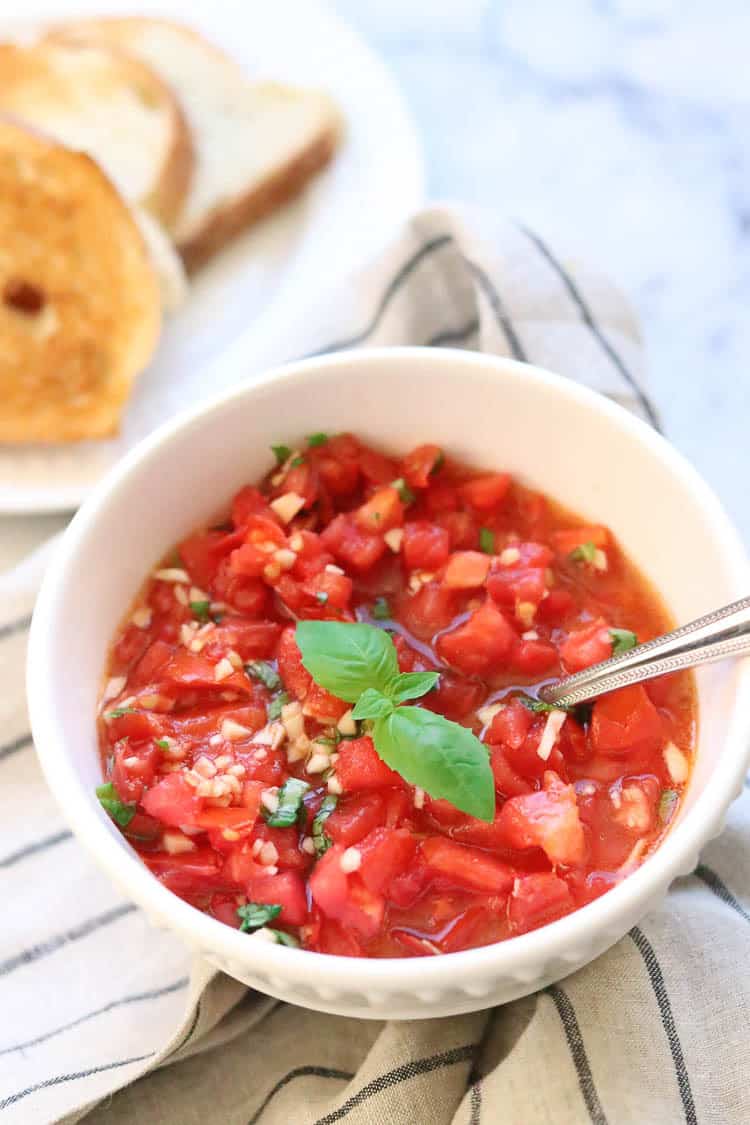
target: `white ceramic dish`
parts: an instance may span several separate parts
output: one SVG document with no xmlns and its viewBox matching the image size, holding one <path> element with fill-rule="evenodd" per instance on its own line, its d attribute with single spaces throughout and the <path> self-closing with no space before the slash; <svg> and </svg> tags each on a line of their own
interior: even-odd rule
<svg viewBox="0 0 750 1125">
<path fill-rule="evenodd" d="M 293 326 L 310 302 L 383 247 L 407 216 L 423 203 L 423 163 L 419 137 L 393 77 L 374 52 L 320 0 L 228 0 L 187 6 L 179 0 L 146 0 L 135 5 L 129 0 L 24 0 L 23 4 L 1 5 L 0 30 L 6 34 L 40 23 L 102 13 L 155 14 L 187 21 L 224 48 L 254 77 L 270 77 L 328 89 L 340 106 L 346 121 L 346 138 L 334 162 L 298 201 L 242 237 L 197 274 L 185 304 L 167 320 L 157 356 L 137 382 L 119 435 L 111 440 L 52 447 L 0 447 L 0 514 L 74 510 L 120 456 L 166 419 L 223 389 L 207 373 L 206 364 L 243 335 L 244 365 L 227 372 L 227 385 L 305 350 L 295 346 Z"/>
<path fill-rule="evenodd" d="M 747 661 L 708 667 L 699 671 L 700 735 L 691 786 L 678 821 L 658 851 L 618 887 L 581 910 L 539 930 L 496 945 L 436 958 L 367 960 L 316 954 L 254 941 L 189 907 L 156 881 L 98 806 L 93 788 L 102 780 L 93 718 L 108 645 L 123 612 L 153 564 L 190 529 L 212 518 L 237 487 L 268 470 L 270 441 L 294 439 L 314 430 L 352 430 L 397 452 L 431 439 L 478 466 L 508 469 L 585 516 L 610 524 L 635 562 L 652 578 L 679 622 L 748 593 L 748 564 L 742 545 L 714 495 L 690 467 L 661 437 L 618 407 L 573 382 L 510 360 L 450 350 L 393 349 L 342 353 L 278 369 L 161 428 L 119 464 L 73 520 L 39 596 L 31 632 L 28 687 L 34 737 L 47 779 L 75 833 L 109 874 L 157 925 L 168 926 L 216 966 L 262 991 L 308 1007 L 355 1016 L 399 1018 L 437 1016 L 478 1009 L 531 992 L 583 965 L 621 937 L 665 892 L 673 878 L 692 869 L 703 844 L 720 831 L 727 807 L 741 789 L 750 747 L 750 666 Z"/>
</svg>

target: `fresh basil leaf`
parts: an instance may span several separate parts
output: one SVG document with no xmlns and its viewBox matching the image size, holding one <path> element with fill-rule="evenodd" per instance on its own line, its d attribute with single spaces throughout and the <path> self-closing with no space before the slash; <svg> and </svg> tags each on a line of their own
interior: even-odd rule
<svg viewBox="0 0 750 1125">
<path fill-rule="evenodd" d="M 596 545 L 592 542 L 586 542 L 577 547 L 569 553 L 569 557 L 572 561 L 580 563 L 593 563 L 596 553 Z"/>
<path fill-rule="evenodd" d="M 663 789 L 660 797 L 658 807 L 658 815 L 662 824 L 668 824 L 675 812 L 679 801 L 679 795 L 677 791 L 671 788 Z"/>
<path fill-rule="evenodd" d="M 136 805 L 123 803 L 119 798 L 113 784 L 109 782 L 96 788 L 96 795 L 102 807 L 108 814 L 113 821 L 123 828 L 128 827 L 136 812 Z"/>
<path fill-rule="evenodd" d="M 280 914 L 282 907 L 276 904 L 268 904 L 248 903 L 237 908 L 237 914 L 241 920 L 241 924 L 239 928 L 241 932 L 251 932 L 264 926 Z"/>
<path fill-rule="evenodd" d="M 279 719 L 283 708 L 289 701 L 289 695 L 285 692 L 281 692 L 271 700 L 267 707 L 267 717 L 269 721 L 274 721 Z"/>
<path fill-rule="evenodd" d="M 397 708 L 387 717 L 376 720 L 373 731 L 374 744 L 379 755 L 388 766 L 398 772 L 406 781 L 423 789 L 434 798 L 447 800 L 458 809 L 481 820 L 492 822 L 495 810 L 495 786 L 487 749 L 468 729 L 426 709 L 406 706 Z"/>
<path fill-rule="evenodd" d="M 389 620 L 392 616 L 391 608 L 385 597 L 377 597 L 374 602 L 371 611 L 372 617 L 378 620 Z"/>
<path fill-rule="evenodd" d="M 259 681 L 272 692 L 278 690 L 281 686 L 281 681 L 277 671 L 269 661 L 256 660 L 245 663 L 245 670 L 248 676 Z"/>
<path fill-rule="evenodd" d="M 300 944 L 299 940 L 286 932 L 275 929 L 269 927 L 269 932 L 274 935 L 277 944 L 292 948 L 299 948 Z"/>
<path fill-rule="evenodd" d="M 128 714 L 135 714 L 137 709 L 130 707 L 120 707 L 105 713 L 105 718 L 110 719 L 116 719 Z"/>
<path fill-rule="evenodd" d="M 304 456 L 298 455 L 291 460 L 290 464 L 290 468 L 299 467 L 305 463 Z"/>
<path fill-rule="evenodd" d="M 279 465 L 283 464 L 289 457 L 292 451 L 288 446 L 282 444 L 278 445 L 273 445 L 270 447 Z"/>
<path fill-rule="evenodd" d="M 495 533 L 490 529 L 482 526 L 479 533 L 479 542 L 480 550 L 485 553 L 490 555 L 494 554 L 495 548 Z"/>
<path fill-rule="evenodd" d="M 363 692 L 353 710 L 351 715 L 355 720 L 374 719 L 386 716 L 392 712 L 394 705 L 391 699 L 376 689 L 368 688 Z"/>
<path fill-rule="evenodd" d="M 267 824 L 272 827 L 289 827 L 295 824 L 303 806 L 303 799 L 310 787 L 308 783 L 290 776 L 281 787 L 278 795 L 279 803 L 275 812 L 264 811 L 264 816 Z"/>
<path fill-rule="evenodd" d="M 612 655 L 617 656 L 622 654 L 637 646 L 638 642 L 637 636 L 634 632 L 623 629 L 610 628 L 609 633 L 612 643 Z"/>
<path fill-rule="evenodd" d="M 415 499 L 415 495 L 406 483 L 405 478 L 398 478 L 390 483 L 390 487 L 394 488 L 398 493 L 401 500 L 404 504 L 411 504 Z"/>
<path fill-rule="evenodd" d="M 328 795 L 324 799 L 312 823 L 312 835 L 316 856 L 320 857 L 332 844 L 332 840 L 324 831 L 325 822 L 337 806 L 338 798 L 334 795 Z"/>
<path fill-rule="evenodd" d="M 323 432 L 317 432 L 307 437 L 308 446 L 313 447 L 320 446 L 328 442 L 328 435 Z"/>
<path fill-rule="evenodd" d="M 439 673 L 435 671 L 402 673 L 395 682 L 389 694 L 394 704 L 400 704 L 412 699 L 418 699 L 435 688 L 439 679 Z M 369 715 L 364 717 L 378 717 Z"/>
<path fill-rule="evenodd" d="M 155 745 L 164 750 L 168 750 L 171 744 L 168 738 L 161 739 L 155 739 Z"/>
<path fill-rule="evenodd" d="M 204 623 L 210 619 L 210 600 L 200 600 L 198 601 L 191 601 L 189 604 L 191 610 L 195 618 Z"/>
<path fill-rule="evenodd" d="M 320 621 L 301 621 L 297 624 L 295 635 L 302 657 L 302 663 L 316 683 L 346 702 L 355 703 L 367 688 L 374 688 L 386 693 L 398 674 L 398 663 L 395 649 L 389 635 L 383 630 L 365 623 L 324 622 Z"/>
</svg>

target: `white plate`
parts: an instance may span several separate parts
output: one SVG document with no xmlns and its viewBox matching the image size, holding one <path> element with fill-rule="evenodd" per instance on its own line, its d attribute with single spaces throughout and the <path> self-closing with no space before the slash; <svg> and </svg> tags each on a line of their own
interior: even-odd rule
<svg viewBox="0 0 750 1125">
<path fill-rule="evenodd" d="M 232 53 L 251 73 L 325 87 L 334 95 L 346 118 L 347 138 L 335 161 L 300 201 L 240 239 L 199 274 L 185 304 L 166 324 L 158 355 L 136 385 L 118 439 L 56 447 L 0 448 L 0 513 L 65 511 L 77 507 L 97 480 L 125 451 L 167 417 L 220 389 L 201 375 L 207 361 L 246 333 L 247 373 L 285 357 L 284 327 L 291 329 L 307 303 L 382 246 L 404 218 L 423 201 L 423 169 L 420 145 L 413 123 L 391 75 L 377 57 L 318 0 L 206 0 L 198 6 L 170 0 L 147 4 L 85 0 L 75 5 L 75 15 L 138 11 L 185 19 Z M 23 0 L 23 22 L 70 18 L 74 8 L 63 0 Z M 21 26 L 16 17 L 4 17 L 2 27 L 10 32 Z"/>
</svg>

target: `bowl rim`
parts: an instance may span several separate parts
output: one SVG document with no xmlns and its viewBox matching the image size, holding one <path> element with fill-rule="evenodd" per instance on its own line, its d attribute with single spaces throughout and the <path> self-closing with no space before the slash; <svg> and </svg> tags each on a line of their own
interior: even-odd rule
<svg viewBox="0 0 750 1125">
<path fill-rule="evenodd" d="M 490 983 L 574 951 L 593 948 L 595 935 L 620 934 L 624 922 L 695 864 L 699 849 L 719 831 L 727 807 L 740 791 L 750 758 L 750 657 L 738 662 L 731 717 L 720 758 L 699 799 L 641 866 L 605 895 L 536 930 L 497 943 L 434 957 L 365 958 L 320 953 L 254 940 L 193 908 L 157 881 L 134 852 L 125 849 L 67 757 L 64 736 L 54 720 L 52 683 L 60 662 L 54 659 L 55 618 L 69 582 L 74 581 L 78 551 L 95 534 L 99 515 L 114 496 L 126 490 L 133 469 L 156 457 L 172 439 L 232 403 L 247 400 L 270 385 L 306 380 L 306 392 L 313 377 L 340 369 L 348 378 L 366 375 L 370 366 L 410 364 L 415 375 L 425 376 L 436 367 L 461 367 L 484 378 L 498 375 L 563 395 L 589 413 L 613 423 L 637 444 L 646 447 L 686 489 L 691 489 L 722 547 L 739 598 L 747 593 L 750 565 L 742 540 L 712 489 L 689 463 L 661 434 L 613 401 L 577 381 L 511 358 L 450 348 L 394 347 L 344 350 L 282 364 L 238 384 L 161 425 L 112 468 L 71 521 L 43 581 L 33 614 L 27 657 L 27 694 L 34 744 L 47 781 L 76 837 L 129 898 L 204 954 L 256 970 L 273 981 L 293 982 L 308 988 L 312 970 L 317 985 L 361 995 L 402 992 L 411 994 L 443 984 L 455 988 L 484 977 Z"/>
</svg>

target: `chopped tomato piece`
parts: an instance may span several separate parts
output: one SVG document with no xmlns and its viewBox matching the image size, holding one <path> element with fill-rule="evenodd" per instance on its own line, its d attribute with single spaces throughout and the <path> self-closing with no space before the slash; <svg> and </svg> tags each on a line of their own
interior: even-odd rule
<svg viewBox="0 0 750 1125">
<path fill-rule="evenodd" d="M 461 551 L 453 554 L 445 569 L 443 576 L 443 582 L 446 587 L 453 589 L 475 589 L 483 585 L 489 572 L 490 562 L 488 555 L 474 551 Z"/>
<path fill-rule="evenodd" d="M 447 562 L 450 552 L 450 536 L 446 529 L 436 524 L 425 521 L 415 521 L 404 524 L 404 536 L 402 544 L 402 556 L 408 570 L 420 569 L 434 572 Z"/>
<path fill-rule="evenodd" d="M 612 654 L 612 639 L 609 627 L 599 618 L 592 623 L 570 633 L 560 648 L 560 656 L 566 669 L 570 674 L 610 658 Z"/>
<path fill-rule="evenodd" d="M 509 891 L 514 881 L 514 872 L 512 867 L 490 856 L 477 848 L 469 847 L 441 837 L 430 837 L 422 842 L 420 851 L 429 873 L 442 885 L 460 887 L 496 895 Z"/>
<path fill-rule="evenodd" d="M 355 792 L 340 799 L 336 808 L 325 821 L 325 833 L 335 842 L 349 846 L 355 844 L 374 829 L 384 824 L 386 815 L 385 801 L 380 791 L 369 791 Z"/>
<path fill-rule="evenodd" d="M 263 516 L 273 521 L 274 518 L 267 499 L 257 488 L 250 486 L 245 486 L 236 495 L 233 500 L 231 510 L 231 519 L 236 529 L 244 528 L 253 516 Z"/>
<path fill-rule="evenodd" d="M 178 549 L 179 557 L 192 580 L 200 588 L 207 589 L 211 587 L 220 562 L 242 543 L 243 537 L 242 532 L 228 532 L 217 530 L 211 530 L 198 533 L 182 542 Z"/>
<path fill-rule="evenodd" d="M 353 518 L 347 515 L 339 515 L 330 523 L 321 536 L 322 543 L 337 559 L 343 565 L 359 572 L 368 570 L 381 558 L 387 549 L 382 534 L 374 534 L 359 527 Z"/>
<path fill-rule="evenodd" d="M 491 602 L 487 602 L 472 614 L 465 623 L 439 637 L 437 647 L 439 654 L 448 664 L 467 674 L 486 674 L 490 668 L 501 666 L 508 660 L 517 639 L 517 634 L 508 620 Z"/>
<path fill-rule="evenodd" d="M 499 507 L 507 495 L 510 485 L 510 475 L 506 473 L 496 473 L 476 478 L 465 483 L 460 490 L 465 501 L 472 507 L 482 512 L 486 512 Z"/>
<path fill-rule="evenodd" d="M 562 556 L 568 556 L 579 547 L 589 543 L 599 549 L 605 549 L 609 546 L 610 538 L 607 527 L 599 525 L 588 525 L 577 528 L 557 531 L 552 533 L 551 539 L 556 551 Z"/>
<path fill-rule="evenodd" d="M 548 773 L 545 780 L 550 779 L 545 790 L 510 798 L 501 809 L 500 818 L 509 845 L 518 848 L 541 847 L 553 864 L 578 864 L 584 860 L 586 852 L 585 838 L 577 807 L 575 790 L 572 785 L 563 785 L 554 774 Z"/>
<path fill-rule="evenodd" d="M 523 933 L 561 917 L 573 910 L 575 904 L 567 883 L 552 872 L 540 872 L 522 876 L 516 880 L 508 905 L 508 917 L 512 930 L 516 933 Z"/>
<path fill-rule="evenodd" d="M 490 760 L 495 782 L 496 790 L 505 797 L 516 796 L 532 792 L 532 785 L 517 772 L 510 763 L 505 752 L 501 746 L 490 746 Z"/>
<path fill-rule="evenodd" d="M 346 873 L 342 867 L 342 858 L 346 849 L 342 844 L 335 844 L 325 852 L 312 871 L 309 882 L 312 897 L 325 915 L 351 929 L 364 938 L 372 937 L 379 931 L 385 912 L 385 903 L 383 897 L 367 889 L 356 873 Z"/>
<path fill-rule="evenodd" d="M 403 523 L 404 508 L 397 490 L 391 486 L 378 489 L 369 500 L 358 509 L 355 515 L 355 521 L 362 530 L 374 534 L 381 534 Z"/>
<path fill-rule="evenodd" d="M 415 593 L 406 599 L 401 609 L 401 616 L 407 628 L 418 638 L 429 639 L 438 631 L 448 626 L 456 615 L 458 605 L 455 592 L 445 589 L 439 582 L 428 582 Z"/>
<path fill-rule="evenodd" d="M 369 891 L 378 894 L 386 894 L 393 880 L 406 872 L 417 850 L 417 841 L 409 829 L 375 828 L 358 844 L 357 849 L 361 856 L 360 877 Z"/>
<path fill-rule="evenodd" d="M 402 460 L 401 471 L 408 484 L 413 488 L 420 489 L 427 488 L 436 472 L 438 472 L 444 459 L 443 451 L 439 446 L 432 444 L 423 444 L 412 451 Z"/>
<path fill-rule="evenodd" d="M 365 737 L 341 742 L 337 748 L 339 756 L 334 768 L 336 776 L 344 791 L 370 789 L 377 789 L 383 786 L 395 786 L 404 785 L 401 777 L 387 766 L 379 756 L 370 737 Z"/>
<path fill-rule="evenodd" d="M 594 747 L 603 754 L 621 754 L 644 747 L 658 749 L 664 741 L 663 725 L 659 713 L 642 685 L 631 685 L 600 697 L 594 704 L 591 723 L 591 736 Z"/>
<path fill-rule="evenodd" d="M 294 871 L 284 871 L 274 875 L 255 875 L 251 878 L 247 887 L 248 898 L 257 903 L 274 904 L 283 907 L 277 919 L 282 925 L 297 926 L 304 924 L 307 918 L 307 903 L 304 883 L 301 875 Z"/>
<path fill-rule="evenodd" d="M 196 826 L 203 809 L 203 799 L 196 796 L 195 789 L 186 782 L 182 774 L 174 773 L 165 776 L 146 791 L 142 799 L 143 808 L 147 813 L 163 823 L 172 826 Z"/>
</svg>

